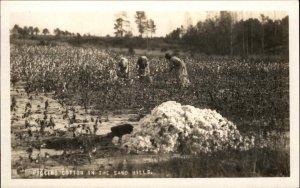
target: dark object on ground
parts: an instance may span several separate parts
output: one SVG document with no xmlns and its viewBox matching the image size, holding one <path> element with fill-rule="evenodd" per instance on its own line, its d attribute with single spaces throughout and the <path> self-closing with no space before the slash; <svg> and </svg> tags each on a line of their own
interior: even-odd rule
<svg viewBox="0 0 300 188">
<path fill-rule="evenodd" d="M 117 136 L 121 138 L 122 136 L 126 134 L 130 134 L 132 132 L 133 128 L 134 127 L 130 124 L 121 124 L 123 125 L 119 125 L 117 126 L 111 127 L 111 135 L 112 137 Z"/>
</svg>

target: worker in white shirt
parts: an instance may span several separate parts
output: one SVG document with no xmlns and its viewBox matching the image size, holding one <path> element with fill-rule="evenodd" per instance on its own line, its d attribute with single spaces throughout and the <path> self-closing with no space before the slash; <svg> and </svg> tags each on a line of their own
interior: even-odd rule
<svg viewBox="0 0 300 188">
<path fill-rule="evenodd" d="M 129 68 L 128 59 L 123 57 L 122 57 L 118 63 L 117 70 L 117 75 L 119 78 L 128 79 L 129 77 Z"/>
<path fill-rule="evenodd" d="M 165 57 L 170 63 L 170 73 L 174 68 L 175 70 L 177 81 L 177 83 L 180 84 L 181 87 L 188 87 L 190 84 L 190 79 L 189 81 L 186 65 L 182 60 L 175 56 L 171 56 L 168 52 L 167 54 L 166 52 Z"/>
<path fill-rule="evenodd" d="M 139 77 L 141 81 L 145 81 L 151 83 L 152 83 L 152 79 L 150 75 L 150 70 L 148 58 L 145 56 L 140 56 L 138 59 L 137 63 L 138 73 L 138 77 Z"/>
</svg>

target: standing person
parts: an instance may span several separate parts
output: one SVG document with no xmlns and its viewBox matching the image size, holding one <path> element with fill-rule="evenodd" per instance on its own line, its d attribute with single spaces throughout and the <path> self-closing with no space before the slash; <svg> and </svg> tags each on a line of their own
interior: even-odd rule
<svg viewBox="0 0 300 188">
<path fill-rule="evenodd" d="M 145 56 L 141 56 L 138 58 L 137 65 L 138 71 L 138 75 L 141 81 L 145 81 L 144 80 L 151 83 L 152 81 L 152 79 L 150 75 L 150 70 L 148 58 Z"/>
<path fill-rule="evenodd" d="M 190 84 L 190 80 L 188 79 L 188 75 L 186 65 L 182 60 L 175 56 L 171 56 L 168 52 L 167 54 L 166 52 L 165 57 L 168 61 L 169 59 L 170 65 L 170 70 L 171 72 L 174 68 L 175 70 L 175 71 L 177 79 L 177 83 L 181 85 L 180 86 L 184 87 L 188 87 Z"/>
</svg>

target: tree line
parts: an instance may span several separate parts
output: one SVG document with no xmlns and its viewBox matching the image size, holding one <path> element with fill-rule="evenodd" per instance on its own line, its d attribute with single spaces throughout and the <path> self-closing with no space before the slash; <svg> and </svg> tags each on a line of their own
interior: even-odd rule
<svg viewBox="0 0 300 188">
<path fill-rule="evenodd" d="M 38 35 L 40 33 L 40 29 L 38 27 L 28 26 L 21 27 L 17 24 L 15 24 L 13 28 L 10 31 L 11 35 L 15 37 L 19 36 L 21 37 L 25 37 L 31 35 L 31 36 L 36 35 Z M 49 34 L 49 30 L 46 28 L 42 30 L 42 33 L 45 35 Z"/>
<path fill-rule="evenodd" d="M 207 18 L 203 21 L 199 21 L 193 26 L 190 18 L 187 13 L 187 25 L 179 27 L 168 34 L 164 37 L 152 37 L 155 33 L 157 29 L 154 19 L 148 18 L 145 11 L 136 11 L 134 17 L 136 26 L 139 36 L 133 37 L 133 30 L 127 14 L 125 11 L 116 13 L 113 25 L 115 37 L 106 36 L 110 41 L 107 45 L 118 43 L 115 45 L 124 46 L 131 48 L 152 48 L 165 45 L 167 48 L 175 45 L 184 50 L 188 50 L 192 52 L 197 52 L 208 54 L 231 55 L 240 55 L 244 56 L 258 54 L 276 54 L 280 51 L 288 56 L 289 38 L 289 21 L 288 16 L 281 19 L 274 20 L 262 14 L 259 18 L 237 19 L 237 12 L 221 11 L 216 16 Z M 55 28 L 53 33 L 57 39 L 65 38 L 70 41 L 77 44 L 84 42 L 91 42 L 95 43 L 99 37 L 92 36 L 88 34 L 73 33 L 66 30 Z M 12 37 L 21 38 L 42 35 L 50 35 L 50 32 L 46 27 L 40 31 L 39 27 L 27 26 L 21 27 L 16 24 L 10 31 Z"/>
<path fill-rule="evenodd" d="M 21 27 L 17 24 L 16 23 L 10 31 L 11 36 L 17 38 L 24 38 L 32 36 L 37 36 L 40 34 L 45 35 L 43 36 L 50 35 L 50 33 L 49 29 L 45 28 L 40 31 L 40 29 L 38 27 L 28 26 Z M 58 37 L 81 37 L 81 34 L 79 33 L 70 32 L 66 30 L 62 30 L 58 28 L 55 28 L 53 31 L 54 35 Z M 92 35 L 88 34 L 84 34 L 83 36 L 91 37 L 90 36 Z"/>
<path fill-rule="evenodd" d="M 289 41 L 289 25 L 288 16 L 281 19 L 273 20 L 268 17 L 261 14 L 259 19 L 253 18 L 237 20 L 237 13 L 235 12 L 222 11 L 216 16 L 203 21 L 199 21 L 194 26 L 192 25 L 185 29 L 183 26 L 176 29 L 169 33 L 165 38 L 178 41 L 188 48 L 208 54 L 233 55 L 246 55 L 272 53 L 280 51 L 288 54 Z"/>
</svg>

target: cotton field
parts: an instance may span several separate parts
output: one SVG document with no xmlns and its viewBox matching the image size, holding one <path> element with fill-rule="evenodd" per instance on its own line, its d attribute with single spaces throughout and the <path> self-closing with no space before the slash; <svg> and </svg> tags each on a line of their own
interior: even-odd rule
<svg viewBox="0 0 300 188">
<path fill-rule="evenodd" d="M 103 172 L 121 171 L 118 173 L 101 173 L 94 177 L 142 177 L 133 172 L 147 172 L 143 177 L 218 177 L 289 176 L 289 73 L 288 60 L 277 56 L 234 57 L 198 55 L 192 58 L 187 52 L 180 58 L 185 62 L 191 83 L 189 87 L 178 87 L 174 73 L 169 71 L 163 54 L 158 55 L 118 53 L 108 48 L 61 46 L 16 45 L 12 44 L 10 49 L 11 101 L 11 126 L 12 178 L 38 178 L 29 173 L 39 168 L 58 169 L 99 170 Z M 136 61 L 140 55 L 146 55 L 150 61 L 150 72 L 153 83 L 146 83 L 137 78 Z M 121 56 L 128 59 L 130 76 L 127 80 L 118 79 L 115 73 L 116 65 Z"/>
</svg>

